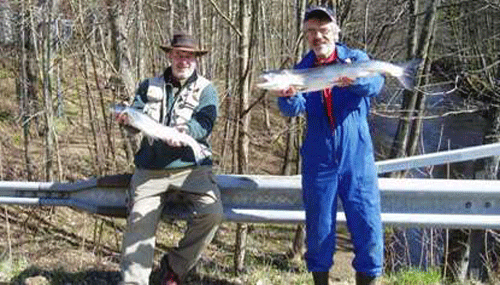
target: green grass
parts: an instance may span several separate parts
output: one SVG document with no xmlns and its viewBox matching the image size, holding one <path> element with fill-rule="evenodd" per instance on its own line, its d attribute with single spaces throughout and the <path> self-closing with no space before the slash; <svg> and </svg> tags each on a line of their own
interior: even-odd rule
<svg viewBox="0 0 500 285">
<path fill-rule="evenodd" d="M 12 70 L 10 70 L 3 68 L 4 69 L 0 69 L 0 79 L 9 79 L 15 76 L 14 75 L 14 74 Z"/>
<path fill-rule="evenodd" d="M 29 266 L 29 263 L 27 259 L 21 256 L 17 258 L 13 256 L 12 260 L 8 259 L 8 258 L 0 261 L 0 281 L 8 281 L 12 278 L 19 275 L 22 272 Z"/>
<path fill-rule="evenodd" d="M 6 110 L 0 110 L 0 121 L 4 121 L 6 122 L 12 120 L 14 117 L 12 113 Z"/>
<path fill-rule="evenodd" d="M 423 271 L 412 268 L 408 268 L 410 269 L 400 271 L 396 273 L 389 274 L 384 277 L 384 280 L 386 280 L 385 284 L 392 285 L 402 284 L 415 285 L 422 285 L 441 284 L 441 271 L 437 268 L 430 269 L 427 271 Z"/>
</svg>

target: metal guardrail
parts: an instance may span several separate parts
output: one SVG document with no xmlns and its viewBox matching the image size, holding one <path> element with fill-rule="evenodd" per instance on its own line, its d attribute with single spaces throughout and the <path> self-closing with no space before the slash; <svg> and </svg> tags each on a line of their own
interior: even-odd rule
<svg viewBox="0 0 500 285">
<path fill-rule="evenodd" d="M 422 226 L 434 226 L 450 228 L 481 228 L 500 229 L 500 181 L 492 180 L 407 179 L 379 178 L 379 186 L 381 193 L 382 219 L 385 224 L 411 227 Z M 302 205 L 301 176 L 217 175 L 217 181 L 220 188 L 226 220 L 238 222 L 279 223 L 292 223 L 303 222 L 305 217 Z M 126 217 L 127 192 L 130 175 L 114 175 L 78 181 L 74 183 L 0 181 L 0 204 L 7 204 L 68 206 L 92 213 L 115 217 Z M 393 160 L 378 162 L 379 173 L 390 171 L 402 170 L 409 166 L 416 167 L 454 162 L 500 154 L 500 144 L 484 146 Z M 167 206 L 164 211 L 164 218 L 186 218 L 190 211 L 183 204 L 173 200 Z M 339 203 L 338 222 L 345 222 L 345 216 Z"/>
<path fill-rule="evenodd" d="M 500 155 L 500 143 L 495 143 L 493 144 L 483 145 L 453 150 L 445 151 L 409 157 L 386 160 L 376 162 L 377 170 L 379 174 L 416 168 L 433 165 L 440 165 L 449 163 L 465 161 L 488 157 L 493 156 Z"/>
<path fill-rule="evenodd" d="M 500 228 L 500 182 L 488 180 L 452 180 L 434 179 L 430 181 L 426 179 L 402 179 L 380 178 L 379 183 L 381 191 L 382 219 L 385 224 L 404 226 L 437 226 L 463 228 Z M 286 177 L 280 176 L 242 176 L 220 175 L 216 177 L 220 185 L 226 220 L 238 222 L 277 223 L 295 223 L 304 221 L 304 214 L 302 206 L 300 180 L 299 176 Z M 0 182 L 0 204 L 48 205 L 57 206 L 67 206 L 102 215 L 117 217 L 126 217 L 127 187 L 116 185 L 109 187 L 100 182 L 102 178 L 98 179 L 94 178 L 74 183 L 15 182 Z M 184 208 L 184 204 L 173 201 L 165 208 L 164 217 L 185 218 L 190 209 Z M 340 203 L 338 217 L 339 222 L 346 222 Z"/>
</svg>

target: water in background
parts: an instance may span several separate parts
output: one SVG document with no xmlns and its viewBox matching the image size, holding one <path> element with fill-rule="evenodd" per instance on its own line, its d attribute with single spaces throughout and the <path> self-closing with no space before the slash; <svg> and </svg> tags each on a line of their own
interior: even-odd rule
<svg viewBox="0 0 500 285">
<path fill-rule="evenodd" d="M 427 97 L 427 109 L 426 116 L 432 117 L 423 121 L 423 125 L 419 148 L 419 154 L 448 150 L 481 145 L 487 122 L 480 112 L 454 112 L 461 109 L 474 108 L 466 99 L 453 95 Z M 425 269 L 430 266 L 438 266 L 442 264 L 444 251 L 445 233 L 444 229 L 413 228 L 400 230 L 390 246 L 394 251 L 398 264 L 393 265 L 396 269 L 409 266 Z M 378 115 L 374 111 L 369 121 L 377 160 L 382 160 L 389 151 L 396 133 L 398 121 L 397 116 Z M 460 178 L 469 179 L 473 178 L 473 161 L 454 163 L 448 166 L 443 165 L 412 170 L 408 176 L 418 178 Z M 374 106 L 388 106 L 390 98 L 386 95 L 376 99 Z"/>
<path fill-rule="evenodd" d="M 427 97 L 427 110 L 425 115 L 428 119 L 423 120 L 423 124 L 422 133 L 420 137 L 419 154 L 430 153 L 447 150 L 482 145 L 483 137 L 487 124 L 486 119 L 482 116 L 480 111 L 474 112 L 469 111 L 460 113 L 458 110 L 467 108 L 470 110 L 479 109 L 481 106 L 472 106 L 469 101 L 455 95 L 437 95 Z M 398 121 L 397 115 L 387 116 L 387 113 L 374 111 L 369 120 L 371 132 L 377 160 L 383 160 L 391 147 L 396 133 Z M 450 168 L 452 176 L 449 178 L 472 178 L 472 167 L 473 161 L 459 163 L 453 163 Z M 427 168 L 411 172 L 411 176 L 422 177 L 447 178 L 447 166 L 437 166 L 431 169 Z M 374 105 L 383 104 L 387 104 L 387 95 L 378 98 Z"/>
</svg>

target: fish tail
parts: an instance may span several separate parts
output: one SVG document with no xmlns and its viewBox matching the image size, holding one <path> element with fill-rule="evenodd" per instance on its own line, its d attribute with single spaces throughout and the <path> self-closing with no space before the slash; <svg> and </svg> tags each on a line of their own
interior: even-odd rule
<svg viewBox="0 0 500 285">
<path fill-rule="evenodd" d="M 397 76 L 397 78 L 402 84 L 405 88 L 409 90 L 413 90 L 415 86 L 416 78 L 417 73 L 419 68 L 423 61 L 422 59 L 414 59 L 401 66 L 404 70 L 402 75 L 401 76 Z"/>
<path fill-rule="evenodd" d="M 127 107 L 126 105 L 118 104 L 114 104 L 110 106 L 110 112 L 115 113 L 115 114 L 120 113 L 124 111 L 125 111 L 126 107 Z"/>
</svg>

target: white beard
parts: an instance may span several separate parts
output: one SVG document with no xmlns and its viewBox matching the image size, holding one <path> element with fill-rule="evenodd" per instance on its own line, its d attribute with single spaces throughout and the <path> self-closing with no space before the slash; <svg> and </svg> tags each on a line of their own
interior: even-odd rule
<svg viewBox="0 0 500 285">
<path fill-rule="evenodd" d="M 334 46 L 333 46 L 330 44 L 322 44 L 317 46 L 312 50 L 314 50 L 317 57 L 323 57 L 321 58 L 328 57 L 334 50 Z"/>
</svg>

